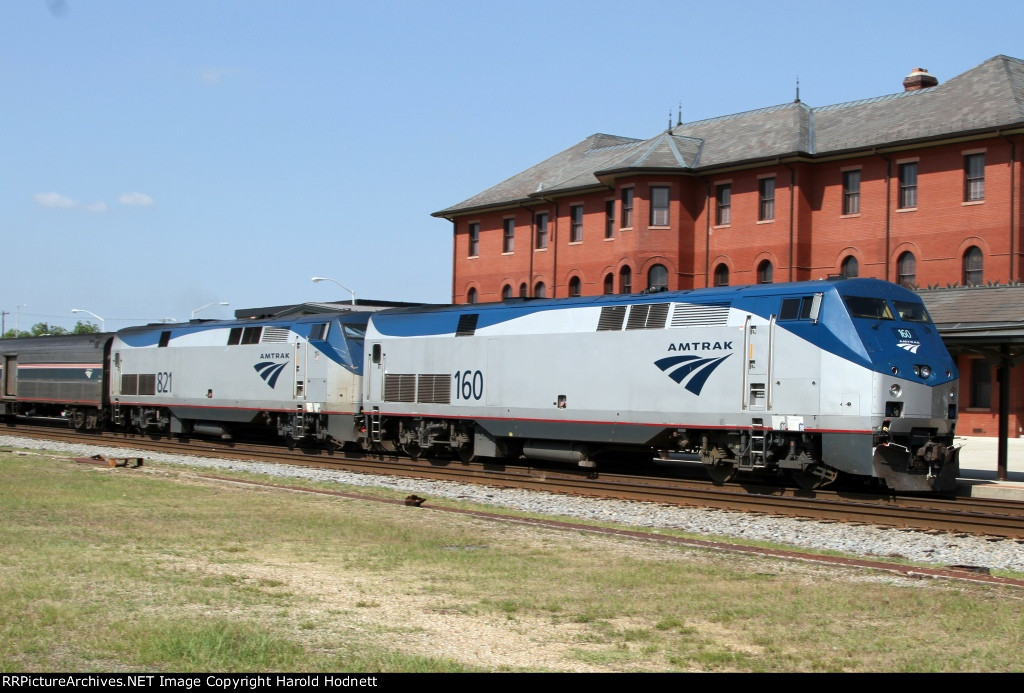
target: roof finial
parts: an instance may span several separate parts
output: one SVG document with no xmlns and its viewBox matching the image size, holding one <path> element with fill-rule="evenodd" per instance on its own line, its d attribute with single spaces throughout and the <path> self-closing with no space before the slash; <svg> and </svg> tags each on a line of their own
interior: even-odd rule
<svg viewBox="0 0 1024 693">
<path fill-rule="evenodd" d="M 667 130 L 671 132 L 672 127 L 671 112 L 671 110 L 669 110 L 668 119 L 668 126 Z"/>
<path fill-rule="evenodd" d="M 801 102 L 800 97 L 800 91 L 799 76 L 797 76 L 796 83 L 796 93 L 794 103 L 799 103 Z"/>
<path fill-rule="evenodd" d="M 681 126 L 682 125 L 681 116 L 681 102 L 680 102 L 678 107 L 677 126 Z"/>
</svg>

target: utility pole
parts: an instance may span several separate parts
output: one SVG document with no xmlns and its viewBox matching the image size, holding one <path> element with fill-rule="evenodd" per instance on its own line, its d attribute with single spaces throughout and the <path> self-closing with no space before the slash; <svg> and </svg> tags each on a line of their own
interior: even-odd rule
<svg viewBox="0 0 1024 693">
<path fill-rule="evenodd" d="M 7 311 L 0 311 L 0 338 L 6 333 L 6 329 L 5 322 L 6 315 L 11 314 Z"/>
</svg>

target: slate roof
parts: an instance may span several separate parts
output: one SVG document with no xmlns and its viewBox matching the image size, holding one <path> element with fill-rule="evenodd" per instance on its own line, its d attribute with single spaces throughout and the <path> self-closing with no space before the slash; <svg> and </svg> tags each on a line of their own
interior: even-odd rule
<svg viewBox="0 0 1024 693">
<path fill-rule="evenodd" d="M 716 168 L 796 156 L 818 158 L 867 148 L 896 146 L 955 135 L 1024 126 L 1024 61 L 1001 54 L 937 86 L 822 107 L 795 102 L 678 125 L 647 140 L 598 133 L 536 165 L 460 203 L 434 213 L 439 218 L 488 207 L 517 205 L 547 194 L 586 189 L 606 184 L 613 175 L 632 172 L 703 173 Z"/>
<path fill-rule="evenodd" d="M 1016 346 L 1015 353 L 1024 345 L 1024 284 L 1017 283 L 1006 285 L 958 287 L 939 289 L 927 289 L 918 291 L 945 342 L 952 348 L 959 345 L 974 344 L 996 345 L 1011 344 Z"/>
</svg>

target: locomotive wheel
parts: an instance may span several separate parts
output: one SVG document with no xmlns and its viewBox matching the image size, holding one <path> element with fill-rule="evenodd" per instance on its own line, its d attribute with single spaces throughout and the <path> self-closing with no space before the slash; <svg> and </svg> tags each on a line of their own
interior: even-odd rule
<svg viewBox="0 0 1024 693">
<path fill-rule="evenodd" d="M 719 461 L 706 467 L 708 473 L 713 482 L 717 485 L 722 485 L 732 480 L 736 475 L 737 470 L 734 463 L 727 461 Z"/>
<path fill-rule="evenodd" d="M 417 442 L 411 442 L 406 444 L 402 445 L 402 450 L 411 460 L 418 460 L 423 453 L 423 449 Z"/>
<path fill-rule="evenodd" d="M 464 463 L 468 463 L 472 462 L 476 459 L 476 455 L 474 451 L 474 447 L 472 442 L 465 442 L 459 446 L 458 451 L 459 459 Z"/>
<path fill-rule="evenodd" d="M 838 475 L 837 471 L 818 464 L 807 466 L 804 470 L 792 470 L 790 474 L 795 483 L 802 489 L 807 490 L 814 490 L 828 485 L 835 481 Z"/>
<path fill-rule="evenodd" d="M 718 446 L 710 449 L 703 449 L 700 454 L 700 458 L 713 482 L 717 485 L 722 485 L 730 481 L 735 477 L 737 470 L 734 462 L 730 460 L 725 460 L 725 454 Z"/>
</svg>

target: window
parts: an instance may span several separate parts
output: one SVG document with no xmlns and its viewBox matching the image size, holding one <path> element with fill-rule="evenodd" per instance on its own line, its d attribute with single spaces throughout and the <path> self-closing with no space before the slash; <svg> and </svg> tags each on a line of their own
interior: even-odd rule
<svg viewBox="0 0 1024 693">
<path fill-rule="evenodd" d="M 983 282 L 983 255 L 981 250 L 977 246 L 972 246 L 964 253 L 963 260 L 963 282 L 964 286 L 979 285 Z"/>
<path fill-rule="evenodd" d="M 471 304 L 476 304 L 478 299 L 477 296 L 477 291 L 475 288 L 471 288 L 468 292 L 467 297 L 467 302 Z"/>
<path fill-rule="evenodd" d="M 987 360 L 983 359 L 975 359 L 971 361 L 971 381 L 970 406 L 980 408 L 991 408 L 992 375 L 991 367 Z"/>
<path fill-rule="evenodd" d="M 612 273 L 608 273 L 604 278 L 603 291 L 605 295 L 614 293 L 614 277 Z"/>
<path fill-rule="evenodd" d="M 763 260 L 758 266 L 757 273 L 757 282 L 760 284 L 771 284 L 773 281 L 773 266 L 771 262 L 767 260 Z"/>
<path fill-rule="evenodd" d="M 660 264 L 656 264 L 649 269 L 648 276 L 648 289 L 651 291 L 662 291 L 668 289 L 668 271 L 666 267 Z"/>
<path fill-rule="evenodd" d="M 720 184 L 716 186 L 716 211 L 715 224 L 719 226 L 730 225 L 731 195 L 731 184 Z"/>
<path fill-rule="evenodd" d="M 634 192 L 632 188 L 626 188 L 621 191 L 621 218 L 620 227 L 625 228 L 631 228 L 633 224 L 633 202 Z"/>
<path fill-rule="evenodd" d="M 527 287 L 526 283 L 522 283 L 520 284 L 519 293 L 519 297 L 524 298 L 528 297 L 527 296 Z"/>
<path fill-rule="evenodd" d="M 842 214 L 847 215 L 860 214 L 860 197 L 861 171 L 859 170 L 849 170 L 843 172 L 843 193 Z"/>
<path fill-rule="evenodd" d="M 610 239 L 614 237 L 615 221 L 615 200 L 607 200 L 605 203 L 605 238 Z"/>
<path fill-rule="evenodd" d="M 504 220 L 503 225 L 503 253 L 510 253 L 514 252 L 515 220 L 510 218 Z"/>
<path fill-rule="evenodd" d="M 570 208 L 570 243 L 580 243 L 583 239 L 583 205 L 572 205 Z"/>
<path fill-rule="evenodd" d="M 669 225 L 669 208 L 670 188 L 666 186 L 652 186 L 650 190 L 651 195 L 650 226 L 665 226 Z"/>
<path fill-rule="evenodd" d="M 329 323 L 318 323 L 311 326 L 308 340 L 317 340 L 321 341 L 326 340 L 328 332 Z"/>
<path fill-rule="evenodd" d="M 628 294 L 632 293 L 632 277 L 631 268 L 625 265 L 620 271 L 620 287 L 619 294 Z"/>
<path fill-rule="evenodd" d="M 568 287 L 569 295 L 571 297 L 579 297 L 581 294 L 581 282 L 579 278 L 574 276 L 570 279 Z"/>
<path fill-rule="evenodd" d="M 479 223 L 469 223 L 469 249 L 468 254 L 471 258 L 479 255 L 479 239 L 480 227 Z"/>
<path fill-rule="evenodd" d="M 853 278 L 859 276 L 859 263 L 856 257 L 852 256 L 847 256 L 842 262 L 840 274 L 844 278 Z"/>
<path fill-rule="evenodd" d="M 899 187 L 898 208 L 902 209 L 917 208 L 917 186 L 918 162 L 909 162 L 899 164 L 898 169 L 898 181 Z"/>
<path fill-rule="evenodd" d="M 548 213 L 541 213 L 536 215 L 536 243 L 535 247 L 537 250 L 546 249 L 548 245 Z"/>
<path fill-rule="evenodd" d="M 262 327 L 234 327 L 229 330 L 228 345 L 251 344 L 256 344 L 260 343 L 262 332 Z"/>
<path fill-rule="evenodd" d="M 715 268 L 714 275 L 714 286 L 720 287 L 729 285 L 729 269 L 724 263 L 719 265 Z"/>
<path fill-rule="evenodd" d="M 759 221 L 773 220 L 775 217 L 775 177 L 768 177 L 759 179 Z"/>
<path fill-rule="evenodd" d="M 535 285 L 534 292 L 534 296 L 538 298 L 546 298 L 546 287 L 543 282 L 539 282 Z"/>
<path fill-rule="evenodd" d="M 965 193 L 964 200 L 969 202 L 983 200 L 985 196 L 985 181 L 984 177 L 985 159 L 985 153 L 975 153 L 964 156 L 965 178 Z"/>
<path fill-rule="evenodd" d="M 916 259 L 912 252 L 904 252 L 899 258 L 897 263 L 898 283 L 902 286 L 909 288 L 913 288 L 916 281 Z"/>
<path fill-rule="evenodd" d="M 502 287 L 502 300 L 508 300 L 512 298 L 512 289 L 511 285 L 507 284 Z"/>
</svg>

